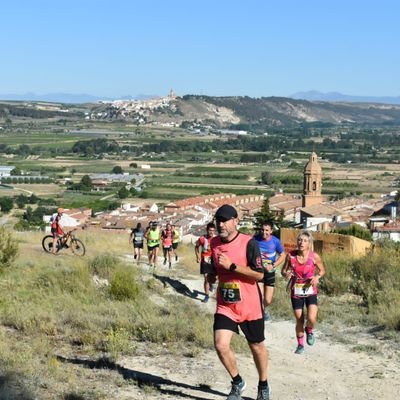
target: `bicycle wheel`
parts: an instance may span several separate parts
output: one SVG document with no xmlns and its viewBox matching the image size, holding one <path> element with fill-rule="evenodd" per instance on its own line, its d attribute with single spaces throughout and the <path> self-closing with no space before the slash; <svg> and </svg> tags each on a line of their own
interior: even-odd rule
<svg viewBox="0 0 400 400">
<path fill-rule="evenodd" d="M 50 253 L 52 253 L 53 249 L 53 236 L 51 235 L 46 235 L 42 240 L 42 246 L 45 252 Z"/>
<path fill-rule="evenodd" d="M 75 238 L 71 240 L 71 249 L 74 254 L 79 256 L 83 256 L 85 253 L 85 247 L 82 241 L 78 239 Z"/>
</svg>

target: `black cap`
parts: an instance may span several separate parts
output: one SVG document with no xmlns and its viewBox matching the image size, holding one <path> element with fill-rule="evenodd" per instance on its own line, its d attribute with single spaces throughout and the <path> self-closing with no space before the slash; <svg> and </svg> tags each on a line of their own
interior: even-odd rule
<svg viewBox="0 0 400 400">
<path fill-rule="evenodd" d="M 234 218 L 237 218 L 238 216 L 236 209 L 232 206 L 227 204 L 224 204 L 216 211 L 215 215 L 215 219 L 224 222 Z"/>
</svg>

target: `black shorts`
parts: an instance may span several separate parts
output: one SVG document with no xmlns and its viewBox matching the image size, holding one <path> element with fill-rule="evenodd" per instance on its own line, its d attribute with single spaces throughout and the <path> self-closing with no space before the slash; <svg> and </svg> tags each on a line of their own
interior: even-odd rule
<svg viewBox="0 0 400 400">
<path fill-rule="evenodd" d="M 223 329 L 232 331 L 239 334 L 238 326 L 240 328 L 249 343 L 260 343 L 265 340 L 264 331 L 264 319 L 262 318 L 257 320 L 249 321 L 245 321 L 241 323 L 237 323 L 232 320 L 224 315 L 220 314 L 214 314 L 214 323 L 213 327 L 214 331 Z"/>
<path fill-rule="evenodd" d="M 157 248 L 159 248 L 159 244 L 152 246 L 148 246 L 148 252 L 149 252 Z"/>
<path fill-rule="evenodd" d="M 172 246 L 170 246 L 164 247 L 163 245 L 163 250 L 167 252 L 168 252 L 172 251 Z"/>
<path fill-rule="evenodd" d="M 133 243 L 133 247 L 136 248 L 143 249 L 143 243 Z"/>
<path fill-rule="evenodd" d="M 293 310 L 303 309 L 305 304 L 307 308 L 310 305 L 318 305 L 318 299 L 316 294 L 305 297 L 299 297 L 297 298 L 291 297 L 292 306 Z"/>
<path fill-rule="evenodd" d="M 206 274 L 211 273 L 215 270 L 214 269 L 211 263 L 207 263 L 203 261 L 201 261 L 200 266 L 200 274 Z"/>
<path fill-rule="evenodd" d="M 179 243 L 177 241 L 176 243 L 172 243 L 172 249 L 175 249 L 173 250 L 177 249 Z"/>
<path fill-rule="evenodd" d="M 275 271 L 270 271 L 270 272 L 265 269 L 264 270 L 264 275 L 263 279 L 258 282 L 262 282 L 265 286 L 274 287 L 275 287 Z"/>
</svg>

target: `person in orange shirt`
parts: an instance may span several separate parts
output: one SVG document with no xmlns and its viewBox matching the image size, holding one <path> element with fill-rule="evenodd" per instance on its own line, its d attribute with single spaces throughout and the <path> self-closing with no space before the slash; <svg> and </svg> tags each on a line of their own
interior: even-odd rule
<svg viewBox="0 0 400 400">
<path fill-rule="evenodd" d="M 218 357 L 231 377 L 232 385 L 227 400 L 242 400 L 241 394 L 246 386 L 245 380 L 240 376 L 236 358 L 231 346 L 231 341 L 234 333 L 239 333 L 239 327 L 245 336 L 253 356 L 259 377 L 257 400 L 270 400 L 270 387 L 268 383 L 268 353 L 265 344 L 262 297 L 257 282 L 263 278 L 264 274 L 259 246 L 252 236 L 238 232 L 238 225 L 239 221 L 236 209 L 230 205 L 225 204 L 216 211 L 215 218 L 218 235 L 211 239 L 212 263 L 215 271 L 207 276 L 211 284 L 218 275 L 217 306 L 214 321 L 214 342 Z"/>
</svg>

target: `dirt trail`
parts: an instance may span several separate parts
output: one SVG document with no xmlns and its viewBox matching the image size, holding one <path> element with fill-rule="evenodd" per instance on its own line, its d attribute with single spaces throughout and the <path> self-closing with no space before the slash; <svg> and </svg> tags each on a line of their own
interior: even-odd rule
<svg viewBox="0 0 400 400">
<path fill-rule="evenodd" d="M 307 346 L 305 354 L 296 356 L 293 352 L 296 344 L 293 321 L 273 321 L 266 324 L 266 342 L 270 357 L 269 378 L 272 389 L 272 400 L 345 400 L 349 399 L 360 400 L 389 400 L 397 398 L 400 391 L 400 383 L 398 379 L 400 368 L 397 357 L 391 359 L 380 355 L 352 351 L 353 346 L 336 343 L 324 335 L 323 331 L 316 330 L 316 344 L 312 347 Z M 214 351 L 206 350 L 196 357 L 172 357 L 160 351 L 151 356 L 145 347 L 138 357 L 122 358 L 117 364 L 129 371 L 135 380 L 154 383 L 157 389 L 145 390 L 135 387 L 125 388 L 118 392 L 118 399 L 192 399 L 197 400 L 226 399 L 229 385 L 229 377 L 219 361 Z M 243 395 L 244 400 L 255 399 L 258 377 L 249 352 L 237 356 L 240 372 L 249 384 Z M 189 276 L 183 280 L 174 276 L 174 269 L 169 275 L 194 292 L 202 293 L 202 280 L 197 276 Z M 199 294 L 197 300 L 199 306 L 213 312 L 215 308 L 215 301 L 212 297 L 207 305 L 200 302 L 204 295 Z M 364 345 L 366 341 L 376 346 L 381 346 L 378 339 L 359 337 Z M 356 344 L 359 338 L 354 337 Z"/>
</svg>

